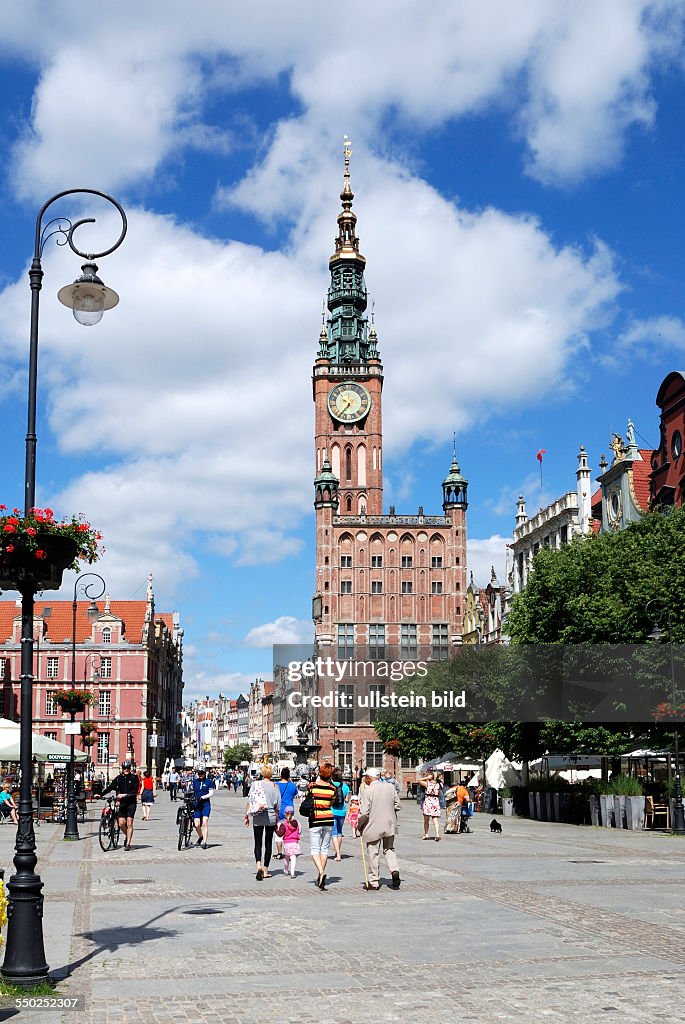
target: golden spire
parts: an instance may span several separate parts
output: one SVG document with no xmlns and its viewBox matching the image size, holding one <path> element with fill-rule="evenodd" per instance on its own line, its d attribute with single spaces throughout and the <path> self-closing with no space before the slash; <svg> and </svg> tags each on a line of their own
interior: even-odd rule
<svg viewBox="0 0 685 1024">
<path fill-rule="evenodd" d="M 350 158 L 352 154 L 351 140 L 346 134 L 343 141 L 344 169 L 344 184 L 340 196 L 342 203 L 342 211 L 338 217 L 338 236 L 335 241 L 335 252 L 328 263 L 342 257 L 354 258 L 365 263 L 365 259 L 359 252 L 359 240 L 356 234 L 356 216 L 352 211 L 352 204 L 354 197 L 350 183 Z"/>
</svg>

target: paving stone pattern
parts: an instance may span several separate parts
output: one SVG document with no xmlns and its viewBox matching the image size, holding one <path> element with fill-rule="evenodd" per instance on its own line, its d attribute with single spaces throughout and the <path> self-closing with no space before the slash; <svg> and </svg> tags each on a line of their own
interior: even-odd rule
<svg viewBox="0 0 685 1024">
<path fill-rule="evenodd" d="M 685 871 L 685 842 L 661 833 L 633 833 L 504 818 L 502 836 L 489 833 L 490 816 L 476 817 L 472 836 L 444 836 L 440 843 L 420 839 L 420 815 L 414 801 L 404 801 L 397 847 L 403 881 L 400 891 L 390 889 L 387 869 L 380 893 L 364 893 L 360 841 L 345 837 L 342 863 L 329 862 L 329 889 L 323 894 L 314 886 L 315 872 L 306 852 L 298 861 L 298 877 L 284 877 L 281 860 L 272 862 L 273 878 L 257 883 L 252 858 L 252 832 L 243 827 L 244 800 L 221 790 L 214 799 L 209 850 L 176 851 L 175 805 L 159 795 L 148 824 L 137 819 L 133 850 L 102 853 L 96 840 L 97 803 L 78 843 L 62 842 L 63 826 L 45 824 L 38 830 L 39 871 L 46 885 L 45 943 L 48 962 L 60 981 L 59 993 L 85 996 L 84 1012 L 23 1012 L 27 1024 L 205 1024 L 362 1024 L 470 1022 L 651 1024 L 681 1020 L 685 979 L 685 909 L 681 895 Z M 8 875 L 12 871 L 12 829 L 0 831 L 0 854 Z M 14 1011 L 0 1011 L 0 1020 L 13 1019 Z M 322 986 L 322 964 L 329 982 Z"/>
</svg>

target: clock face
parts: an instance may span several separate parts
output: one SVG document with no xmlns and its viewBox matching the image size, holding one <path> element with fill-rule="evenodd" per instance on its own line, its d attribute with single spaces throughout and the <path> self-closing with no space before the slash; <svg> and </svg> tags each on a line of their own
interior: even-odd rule
<svg viewBox="0 0 685 1024">
<path fill-rule="evenodd" d="M 339 421 L 346 423 L 358 421 L 367 414 L 371 406 L 371 397 L 365 387 L 353 382 L 339 384 L 333 388 L 328 396 L 328 407 L 332 416 Z"/>
</svg>

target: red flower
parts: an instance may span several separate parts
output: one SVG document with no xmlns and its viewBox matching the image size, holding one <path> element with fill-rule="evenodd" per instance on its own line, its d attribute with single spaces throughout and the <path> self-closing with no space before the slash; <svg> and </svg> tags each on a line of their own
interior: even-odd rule
<svg viewBox="0 0 685 1024">
<path fill-rule="evenodd" d="M 16 529 L 15 525 L 8 523 L 3 526 L 3 532 L 8 533 L 15 533 Z"/>
<path fill-rule="evenodd" d="M 26 532 L 29 536 L 36 536 L 37 532 L 35 528 L 31 527 L 27 527 Z"/>
<path fill-rule="evenodd" d="M 6 546 L 5 551 L 8 553 L 12 553 L 15 549 L 14 545 L 10 543 Z"/>
<path fill-rule="evenodd" d="M 6 510 L 7 506 L 3 504 L 0 504 L 0 511 L 2 511 Z"/>
<path fill-rule="evenodd" d="M 45 559 L 47 556 L 45 551 L 41 549 L 37 549 L 35 553 L 37 559 Z"/>
</svg>

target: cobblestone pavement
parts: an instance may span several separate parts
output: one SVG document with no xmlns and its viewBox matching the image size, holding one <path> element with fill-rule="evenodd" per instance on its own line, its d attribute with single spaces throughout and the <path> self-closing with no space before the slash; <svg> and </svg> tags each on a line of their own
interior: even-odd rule
<svg viewBox="0 0 685 1024">
<path fill-rule="evenodd" d="M 93 821 L 81 827 L 81 842 L 63 843 L 63 827 L 44 823 L 38 831 L 39 871 L 46 885 L 45 946 L 52 972 L 63 979 L 59 993 L 85 996 L 85 1012 L 22 1013 L 28 1024 L 155 1024 L 220 1021 L 224 1024 L 320 1024 L 495 1022 L 569 1024 L 644 1024 L 681 1019 L 685 976 L 685 841 L 659 833 L 631 833 L 505 818 L 502 836 L 489 833 L 489 816 L 475 817 L 473 834 L 422 842 L 418 807 L 404 800 L 397 847 L 403 881 L 400 891 L 389 889 L 387 869 L 380 893 L 365 893 L 359 840 L 344 839 L 342 863 L 329 862 L 329 890 L 322 894 L 314 885 L 315 873 L 308 855 L 299 858 L 297 879 L 284 877 L 280 861 L 272 862 L 273 878 L 255 881 L 251 832 L 243 827 L 244 800 L 222 790 L 215 796 L 208 848 L 176 852 L 175 805 L 159 795 L 148 824 L 138 818 L 132 851 L 101 852 Z M 0 860 L 11 873 L 13 829 L 0 829 Z M 0 1011 L 0 1020 L 14 1018 L 12 1011 Z"/>
</svg>

